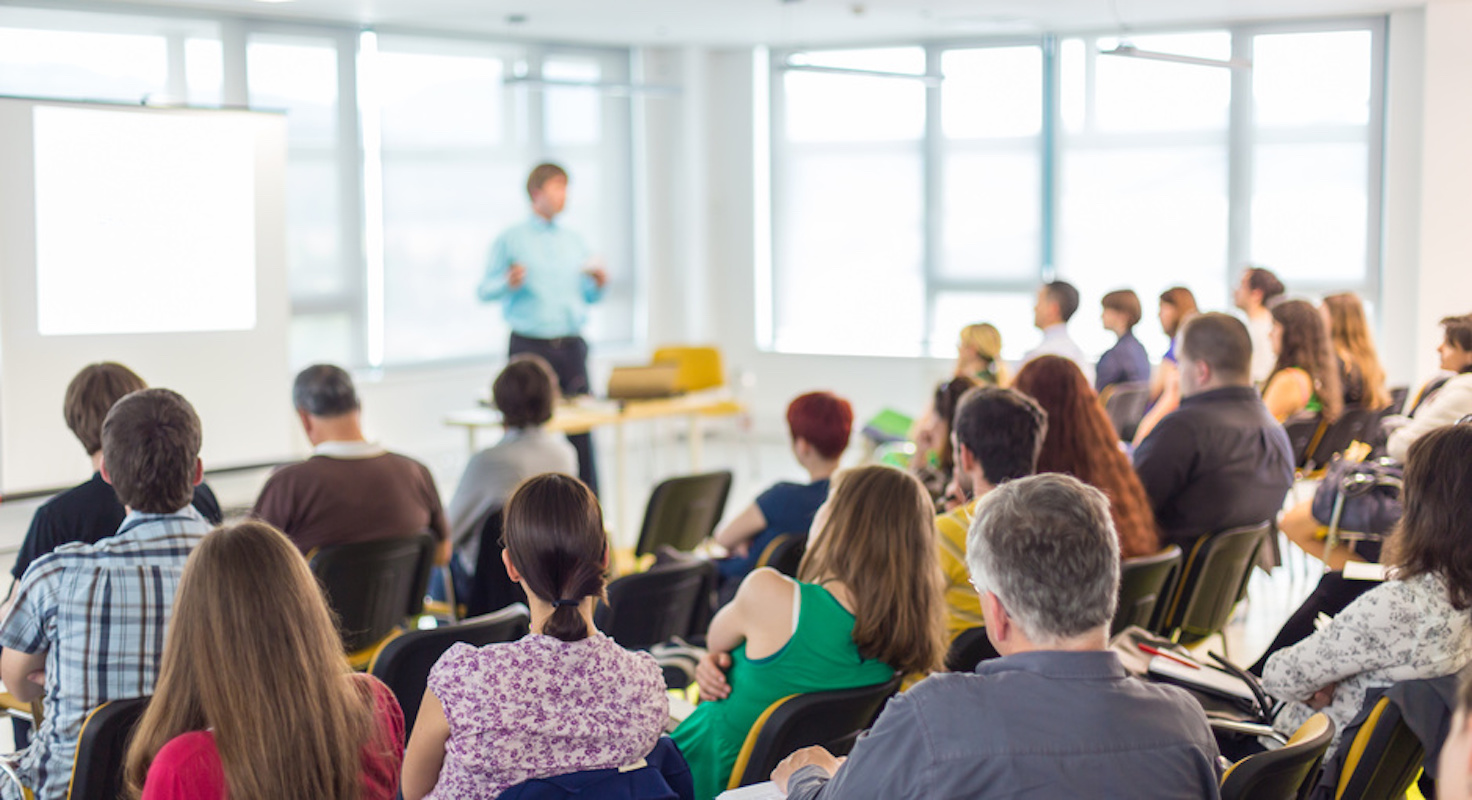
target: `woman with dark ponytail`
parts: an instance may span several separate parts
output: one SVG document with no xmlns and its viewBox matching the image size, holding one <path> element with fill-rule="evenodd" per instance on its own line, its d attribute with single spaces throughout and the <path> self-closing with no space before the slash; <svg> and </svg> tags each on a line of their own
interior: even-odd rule
<svg viewBox="0 0 1472 800">
<path fill-rule="evenodd" d="M 660 668 L 647 653 L 627 651 L 597 631 L 592 622 L 595 605 L 604 594 L 608 546 L 598 501 L 583 483 L 565 475 L 545 474 L 527 480 L 515 490 L 505 506 L 503 561 L 510 577 L 527 591 L 533 632 L 520 641 L 477 648 L 457 643 L 433 667 L 405 758 L 402 789 L 406 800 L 425 798 L 495 798 L 508 788 L 529 779 L 628 765 L 651 753 L 668 717 L 668 701 Z"/>
</svg>

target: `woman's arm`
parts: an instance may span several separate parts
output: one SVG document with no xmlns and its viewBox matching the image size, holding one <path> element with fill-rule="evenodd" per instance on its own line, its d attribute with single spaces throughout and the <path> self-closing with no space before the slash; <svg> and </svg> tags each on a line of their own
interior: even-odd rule
<svg viewBox="0 0 1472 800">
<path fill-rule="evenodd" d="M 1263 391 L 1263 400 L 1269 411 L 1280 423 L 1306 408 L 1313 394 L 1312 380 L 1306 372 L 1297 368 L 1288 368 L 1280 371 L 1273 376 Z"/>
<path fill-rule="evenodd" d="M 729 551 L 733 551 L 750 541 L 767 528 L 767 520 L 757 504 L 752 503 L 714 535 L 714 540 Z"/>
<path fill-rule="evenodd" d="M 1132 446 L 1137 447 L 1149 434 L 1164 417 L 1179 407 L 1180 395 L 1177 367 L 1173 362 L 1163 361 L 1157 374 L 1160 378 L 1162 384 L 1158 400 L 1142 420 L 1132 441 Z"/>
<path fill-rule="evenodd" d="M 445 747 L 450 731 L 443 707 L 432 691 L 426 689 L 406 752 L 403 765 L 402 792 L 405 800 L 420 800 L 434 789 L 443 763 Z"/>
<path fill-rule="evenodd" d="M 761 568 L 750 573 L 742 582 L 733 600 L 712 618 L 707 635 L 708 652 L 696 669 L 702 699 L 724 699 L 731 692 L 723 674 L 730 664 L 729 653 L 745 641 L 750 657 L 759 658 L 773 654 L 783 646 L 792 635 L 792 608 L 797 590 L 795 583 L 770 568 Z"/>
<path fill-rule="evenodd" d="M 1401 582 L 1391 581 L 1376 587 L 1352 603 L 1326 626 L 1297 644 L 1273 654 L 1264 666 L 1262 688 L 1279 699 L 1307 702 L 1318 693 L 1358 674 L 1410 661 L 1412 654 L 1408 650 L 1416 645 L 1410 622 L 1424 614 L 1411 594 Z"/>
</svg>

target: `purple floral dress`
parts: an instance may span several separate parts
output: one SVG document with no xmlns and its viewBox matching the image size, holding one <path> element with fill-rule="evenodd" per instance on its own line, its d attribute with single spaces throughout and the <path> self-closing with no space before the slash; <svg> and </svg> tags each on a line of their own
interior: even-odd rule
<svg viewBox="0 0 1472 800">
<path fill-rule="evenodd" d="M 572 644 L 538 633 L 514 642 L 477 648 L 463 643 L 452 646 L 432 668 L 427 684 L 444 708 L 450 731 L 441 772 L 428 800 L 493 799 L 508 788 L 529 779 L 627 765 L 645 757 L 654 747 L 668 719 L 668 699 L 661 671 L 648 653 L 627 651 L 601 633 Z"/>
</svg>

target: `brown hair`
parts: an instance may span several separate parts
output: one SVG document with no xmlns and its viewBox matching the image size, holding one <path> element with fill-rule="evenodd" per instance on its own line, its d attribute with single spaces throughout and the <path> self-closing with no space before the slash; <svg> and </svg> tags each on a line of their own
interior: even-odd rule
<svg viewBox="0 0 1472 800">
<path fill-rule="evenodd" d="M 577 478 L 548 472 L 531 478 L 519 485 L 506 502 L 502 542 L 527 591 L 555 608 L 543 627 L 543 633 L 569 643 L 585 639 L 590 633 L 578 607 L 584 597 L 604 597 L 607 542 L 601 510 L 594 494 Z"/>
<path fill-rule="evenodd" d="M 541 357 L 534 354 L 522 354 L 513 358 L 494 380 L 492 386 L 493 403 L 501 413 L 504 426 L 510 428 L 524 428 L 543 425 L 551 419 L 556 401 L 559 395 L 556 377 L 548 363 Z"/>
<path fill-rule="evenodd" d="M 1445 342 L 1456 346 L 1466 352 L 1472 352 L 1472 314 L 1467 315 L 1453 316 L 1442 318 L 1440 325 L 1444 328 Z"/>
<path fill-rule="evenodd" d="M 1284 284 L 1272 271 L 1259 267 L 1249 267 L 1245 272 L 1248 289 L 1252 291 L 1260 291 L 1262 295 L 1262 303 L 1266 306 L 1271 305 L 1271 301 L 1285 292 Z"/>
<path fill-rule="evenodd" d="M 1159 303 L 1170 305 L 1177 310 L 1177 315 L 1174 329 L 1164 331 L 1169 336 L 1174 337 L 1185 320 L 1198 312 L 1198 307 L 1193 294 L 1188 288 L 1179 286 L 1168 289 L 1159 296 Z"/>
<path fill-rule="evenodd" d="M 1322 405 L 1322 418 L 1331 422 L 1339 416 L 1343 408 L 1343 395 L 1337 368 L 1322 318 L 1313 306 L 1302 300 L 1289 300 L 1279 303 L 1271 309 L 1272 317 L 1281 329 L 1281 344 L 1276 363 L 1267 383 L 1283 370 L 1295 368 L 1303 370 L 1310 377 L 1314 391 Z"/>
<path fill-rule="evenodd" d="M 1391 397 L 1386 387 L 1386 377 L 1374 344 L 1362 303 L 1355 294 L 1346 292 L 1326 296 L 1323 302 L 1328 311 L 1330 339 L 1338 357 L 1343 361 L 1347 369 L 1356 370 L 1363 384 L 1363 405 L 1370 409 L 1381 409 L 1390 405 Z"/>
<path fill-rule="evenodd" d="M 113 362 L 101 362 L 88 365 L 76 374 L 67 386 L 64 402 L 64 417 L 68 426 L 90 456 L 102 449 L 101 432 L 104 419 L 114 403 L 127 394 L 146 388 L 146 383 L 126 366 Z"/>
<path fill-rule="evenodd" d="M 152 761 L 167 742 L 183 733 L 212 729 L 230 797 L 240 799 L 306 797 L 354 800 L 360 796 L 364 747 L 374 738 L 372 700 L 351 676 L 332 617 L 318 586 L 297 548 L 280 532 L 264 522 L 247 521 L 217 529 L 205 537 L 188 559 L 177 590 L 155 692 L 134 736 L 126 757 L 126 779 L 131 795 L 139 797 Z"/>
<path fill-rule="evenodd" d="M 1215 374 L 1229 382 L 1246 385 L 1250 380 L 1250 368 L 1252 352 L 1252 343 L 1244 323 L 1232 316 L 1216 312 L 1195 315 L 1182 323 L 1179 346 L 1179 354 L 1191 360 L 1207 363 Z"/>
<path fill-rule="evenodd" d="M 1116 311 L 1125 315 L 1127 321 L 1126 328 L 1131 330 L 1140 320 L 1142 316 L 1142 309 L 1140 301 L 1136 293 L 1130 289 L 1112 291 L 1104 295 L 1101 301 L 1102 308 Z"/>
<path fill-rule="evenodd" d="M 544 184 L 555 178 L 560 178 L 568 181 L 568 173 L 560 166 L 553 163 L 542 163 L 532 169 L 527 180 L 526 189 L 529 196 L 540 190 Z"/>
<path fill-rule="evenodd" d="M 1464 611 L 1472 607 L 1472 547 L 1467 547 L 1472 535 L 1472 522 L 1465 513 L 1466 499 L 1472 495 L 1472 424 L 1457 424 L 1434 429 L 1415 440 L 1409 448 L 1404 475 L 1403 514 L 1396 533 L 1391 537 L 1388 562 L 1395 566 L 1394 577 L 1403 581 L 1426 573 L 1438 576 L 1444 581 L 1453 608 Z"/>
<path fill-rule="evenodd" d="M 142 389 L 127 395 L 114 404 L 102 424 L 102 447 L 107 478 L 122 503 L 133 510 L 149 513 L 171 513 L 188 506 L 192 502 L 195 473 L 202 440 L 201 423 L 192 406 L 180 395 L 169 389 Z"/>
<path fill-rule="evenodd" d="M 847 587 L 853 598 L 855 622 L 852 638 L 862 656 L 880 660 L 902 673 L 926 673 L 938 668 L 944 653 L 944 613 L 932 502 L 922 484 L 908 473 L 886 466 L 865 466 L 838 473 L 828 502 L 829 516 L 814 536 L 797 572 L 800 580 L 811 583 L 837 581 Z"/>
<path fill-rule="evenodd" d="M 962 375 L 938 384 L 933 399 L 933 407 L 936 417 L 944 421 L 946 434 L 941 443 L 937 454 L 938 466 L 945 475 L 949 476 L 954 468 L 954 454 L 951 443 L 951 432 L 956 409 L 967 392 L 981 384 L 977 378 Z"/>
<path fill-rule="evenodd" d="M 1110 501 L 1110 510 L 1118 534 L 1122 558 L 1127 558 L 1156 553 L 1160 547 L 1159 535 L 1150 502 L 1128 459 L 1118 445 L 1118 436 L 1084 375 L 1072 361 L 1056 356 L 1042 356 L 1030 362 L 1019 372 L 1014 388 L 1034 398 L 1046 413 L 1049 422 L 1037 465 L 1037 472 L 1069 474 L 1102 491 Z"/>
</svg>

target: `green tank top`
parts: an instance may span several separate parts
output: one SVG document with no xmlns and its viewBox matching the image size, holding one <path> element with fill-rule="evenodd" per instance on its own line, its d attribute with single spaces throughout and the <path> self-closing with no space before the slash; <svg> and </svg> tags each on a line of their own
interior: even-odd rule
<svg viewBox="0 0 1472 800">
<path fill-rule="evenodd" d="M 791 638 L 779 651 L 765 658 L 751 659 L 746 656 L 744 643 L 732 653 L 732 664 L 727 676 L 732 692 L 726 700 L 703 703 L 671 734 L 692 770 L 696 800 L 710 800 L 724 790 L 749 729 L 771 703 L 793 694 L 867 686 L 886 682 L 895 672 L 888 664 L 861 656 L 851 637 L 855 619 L 825 588 L 815 584 L 797 583 L 800 607 L 797 625 Z"/>
</svg>

